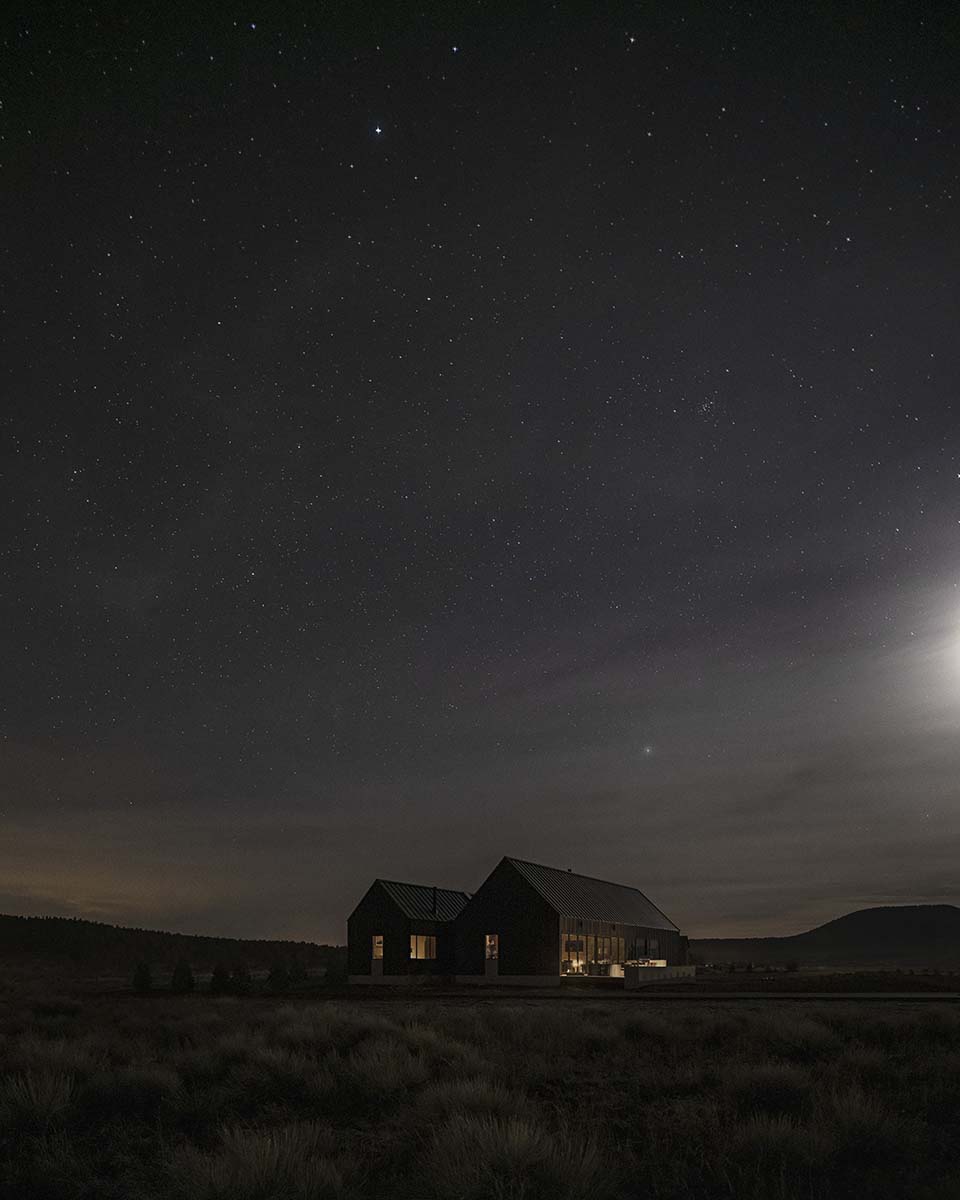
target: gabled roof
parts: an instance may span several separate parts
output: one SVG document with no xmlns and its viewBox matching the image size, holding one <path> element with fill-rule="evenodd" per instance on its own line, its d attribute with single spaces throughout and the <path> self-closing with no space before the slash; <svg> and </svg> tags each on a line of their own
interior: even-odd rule
<svg viewBox="0 0 960 1200">
<path fill-rule="evenodd" d="M 470 898 L 468 893 L 424 885 L 376 879 L 376 880 L 407 917 L 412 919 L 449 921 L 454 919 L 464 907 Z"/>
<path fill-rule="evenodd" d="M 572 872 L 512 858 L 505 858 L 560 916 L 614 923 L 619 923 L 673 931 L 678 928 L 638 889 L 577 874 Z"/>
</svg>

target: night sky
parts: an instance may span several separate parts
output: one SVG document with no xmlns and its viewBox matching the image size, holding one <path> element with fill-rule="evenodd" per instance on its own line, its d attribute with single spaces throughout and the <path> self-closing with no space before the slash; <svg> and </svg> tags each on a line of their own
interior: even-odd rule
<svg viewBox="0 0 960 1200">
<path fill-rule="evenodd" d="M 960 205 L 960 25 L 948 6 L 670 3 L 639 5 L 349 4 L 28 6 L 2 30 L 3 245 L 0 912 L 71 915 L 189 932 L 343 940 L 346 916 L 375 875 L 474 890 L 504 853 L 641 886 L 690 935 L 791 933 L 866 904 L 960 901 Z"/>
</svg>

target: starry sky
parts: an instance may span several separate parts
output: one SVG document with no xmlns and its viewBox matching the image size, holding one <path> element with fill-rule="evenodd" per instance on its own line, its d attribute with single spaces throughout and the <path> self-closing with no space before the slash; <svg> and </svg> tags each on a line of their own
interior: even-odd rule
<svg viewBox="0 0 960 1200">
<path fill-rule="evenodd" d="M 0 912 L 62 914 L 208 934 L 343 940 L 346 916 L 375 875 L 474 890 L 504 853 L 639 885 L 692 936 L 791 933 L 866 904 L 960 901 L 960 532 L 958 19 L 946 6 L 671 3 L 26 6 L 2 27 L 3 266 L 0 813 Z"/>
</svg>

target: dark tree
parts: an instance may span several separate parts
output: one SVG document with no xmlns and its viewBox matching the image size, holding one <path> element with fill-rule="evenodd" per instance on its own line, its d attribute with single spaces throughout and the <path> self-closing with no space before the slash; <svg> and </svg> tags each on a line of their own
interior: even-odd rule
<svg viewBox="0 0 960 1200">
<path fill-rule="evenodd" d="M 185 994 L 195 990 L 195 978 L 190 966 L 185 960 L 179 960 L 175 966 L 171 978 L 170 988 L 174 993 Z"/>
<path fill-rule="evenodd" d="M 211 975 L 210 988 L 211 993 L 215 995 L 223 995 L 229 992 L 230 988 L 230 975 L 226 967 L 221 963 L 217 963 L 214 967 Z"/>
<path fill-rule="evenodd" d="M 141 961 L 136 964 L 133 976 L 133 987 L 134 991 L 140 994 L 145 994 L 151 991 L 152 987 L 152 975 L 150 967 L 146 962 Z"/>
<path fill-rule="evenodd" d="M 285 992 L 288 988 L 290 984 L 290 973 L 285 965 L 281 962 L 276 962 L 271 965 L 267 979 L 267 988 L 270 992 L 277 993 Z"/>
<path fill-rule="evenodd" d="M 240 995 L 249 992 L 251 985 L 251 977 L 249 969 L 246 964 L 241 962 L 235 965 L 231 974 L 230 981 L 230 990 L 235 994 Z"/>
<path fill-rule="evenodd" d="M 330 961 L 324 975 L 324 983 L 329 986 L 343 986 L 347 981 L 347 965 L 345 955 L 339 955 Z"/>
<path fill-rule="evenodd" d="M 294 985 L 307 982 L 308 978 L 308 972 L 301 959 L 295 956 L 290 963 L 289 972 L 289 982 Z"/>
</svg>

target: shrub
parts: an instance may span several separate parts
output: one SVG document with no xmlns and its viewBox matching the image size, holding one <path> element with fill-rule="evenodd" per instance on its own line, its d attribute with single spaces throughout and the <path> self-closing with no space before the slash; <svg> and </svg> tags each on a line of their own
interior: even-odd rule
<svg viewBox="0 0 960 1200">
<path fill-rule="evenodd" d="M 17 1191 L 9 1193 L 23 1200 L 84 1200 L 95 1194 L 89 1185 L 93 1164 L 78 1152 L 76 1139 L 61 1131 L 38 1136 L 34 1144 L 34 1153 L 29 1161 L 21 1161 L 21 1175 L 17 1183 Z"/>
<path fill-rule="evenodd" d="M 612 1193 L 612 1173 L 602 1159 L 592 1136 L 583 1132 L 549 1131 L 532 1121 L 518 1117 L 501 1118 L 463 1114 L 454 1115 L 436 1130 L 421 1166 L 423 1180 L 433 1196 L 471 1200 L 598 1200 Z"/>
<path fill-rule="evenodd" d="M 309 1039 L 316 1048 L 333 1049 L 344 1052 L 373 1037 L 396 1034 L 397 1025 L 381 1013 L 359 1010 L 353 1010 L 337 1004 L 324 1003 L 298 1009 L 287 1006 L 277 1011 L 281 1031 L 295 1025 L 301 1037 L 307 1025 L 311 1031 Z"/>
<path fill-rule="evenodd" d="M 830 1149 L 830 1142 L 821 1129 L 802 1126 L 786 1116 L 756 1115 L 729 1131 L 726 1155 L 729 1164 L 753 1175 L 761 1167 L 768 1178 L 773 1177 L 784 1171 L 791 1175 L 799 1175 L 805 1170 L 821 1165 Z"/>
<path fill-rule="evenodd" d="M 892 1167 L 907 1161 L 917 1152 L 922 1140 L 922 1130 L 915 1120 L 895 1114 L 877 1097 L 856 1086 L 835 1090 L 827 1097 L 818 1114 L 821 1126 L 834 1142 L 832 1155 L 835 1166 L 855 1172 L 865 1164 L 879 1169 Z"/>
<path fill-rule="evenodd" d="M 150 992 L 152 988 L 152 974 L 150 966 L 145 962 L 137 962 L 134 970 L 132 984 L 133 990 L 139 994 L 144 994 Z"/>
<path fill-rule="evenodd" d="M 362 1045 L 340 1068 L 341 1077 L 355 1098 L 376 1102 L 384 1097 L 425 1082 L 428 1077 L 428 1070 L 422 1058 L 414 1055 L 398 1040 L 379 1040 Z"/>
<path fill-rule="evenodd" d="M 175 1156 L 171 1171 L 175 1193 L 191 1200 L 339 1200 L 349 1194 L 345 1172 L 328 1157 L 337 1144 L 329 1127 L 313 1122 L 304 1122 L 266 1131 L 239 1127 L 223 1130 L 218 1150 L 208 1155 L 189 1148 Z"/>
<path fill-rule="evenodd" d="M 776 1055 L 802 1062 L 812 1062 L 840 1049 L 835 1031 L 820 1021 L 805 1017 L 797 1018 L 786 1012 L 776 1014 L 758 1022 L 753 1032 L 757 1041 L 768 1046 Z"/>
<path fill-rule="evenodd" d="M 836 1076 L 847 1081 L 858 1081 L 862 1083 L 877 1084 L 884 1082 L 892 1082 L 895 1076 L 895 1066 L 890 1056 L 879 1049 L 855 1043 L 845 1047 L 832 1064 Z"/>
<path fill-rule="evenodd" d="M 418 1095 L 416 1107 L 417 1121 L 439 1121 L 453 1114 L 477 1115 L 501 1118 L 529 1116 L 532 1106 L 523 1094 L 509 1089 L 503 1083 L 482 1079 L 461 1079 L 431 1083 Z"/>
<path fill-rule="evenodd" d="M 766 1062 L 758 1064 L 741 1065 L 729 1072 L 725 1082 L 740 1108 L 747 1111 L 756 1110 L 771 1114 L 794 1114 L 799 1112 L 809 1100 L 812 1090 L 811 1080 L 805 1071 L 790 1063 Z"/>
<path fill-rule="evenodd" d="M 50 1072 L 80 1077 L 84 1076 L 94 1069 L 97 1061 L 88 1039 L 39 1038 L 29 1035 L 20 1039 L 10 1047 L 9 1067 L 15 1070 L 46 1070 Z"/>
<path fill-rule="evenodd" d="M 47 1000 L 37 1002 L 33 1007 L 34 1014 L 39 1017 L 77 1017 L 83 1009 L 79 1003 L 65 998 L 53 997 Z"/>
<path fill-rule="evenodd" d="M 346 955 L 339 955 L 327 962 L 323 977 L 324 983 L 329 986 L 342 986 L 347 983 L 348 977 Z"/>
<path fill-rule="evenodd" d="M 221 963 L 216 963 L 211 974 L 210 987 L 211 993 L 215 995 L 224 995 L 228 993 L 230 988 L 230 976 L 226 967 Z"/>
<path fill-rule="evenodd" d="M 195 980 L 193 972 L 189 964 L 182 959 L 175 965 L 171 978 L 170 988 L 173 993 L 184 994 L 194 991 L 195 987 Z"/>
<path fill-rule="evenodd" d="M 179 1080 L 175 1072 L 160 1065 L 125 1066 L 115 1071 L 100 1071 L 82 1086 L 77 1095 L 77 1108 L 83 1119 L 94 1123 L 116 1118 L 128 1121 L 153 1119 L 158 1113 L 163 1102 L 173 1098 L 179 1087 Z"/>
<path fill-rule="evenodd" d="M 243 995 L 249 992 L 252 984 L 251 975 L 249 969 L 246 964 L 241 962 L 235 965 L 230 975 L 229 988 L 230 992 L 236 995 Z"/>
<path fill-rule="evenodd" d="M 489 1064 L 473 1046 L 466 1045 L 443 1032 L 422 1022 L 414 1022 L 400 1028 L 398 1035 L 406 1046 L 413 1052 L 420 1055 L 433 1072 L 443 1074 L 452 1070 L 461 1075 L 473 1075 L 483 1073 L 489 1069 Z"/>
<path fill-rule="evenodd" d="M 328 1106 L 324 1101 L 334 1091 L 334 1077 L 328 1067 L 319 1065 L 302 1055 L 291 1053 L 278 1048 L 263 1048 L 230 1069 L 225 1088 L 225 1100 L 236 1112 L 252 1116 L 268 1105 L 294 1110 L 306 1106 L 315 1110 L 319 1104 L 325 1110 Z"/>
<path fill-rule="evenodd" d="M 651 1014 L 642 1014 L 632 1018 L 623 1026 L 623 1035 L 632 1042 L 657 1044 L 656 1043 L 676 1040 L 677 1032 L 675 1025 L 661 1017 Z"/>
<path fill-rule="evenodd" d="M 72 1102 L 75 1089 L 74 1081 L 67 1074 L 46 1070 L 32 1070 L 4 1079 L 0 1094 L 0 1105 L 5 1117 L 5 1123 L 17 1128 L 24 1128 L 35 1131 L 45 1131 L 55 1121 L 63 1117 Z"/>
<path fill-rule="evenodd" d="M 290 985 L 290 976 L 285 964 L 277 962 L 273 964 L 270 968 L 266 982 L 267 990 L 275 994 L 279 994 L 287 991 Z"/>
</svg>

